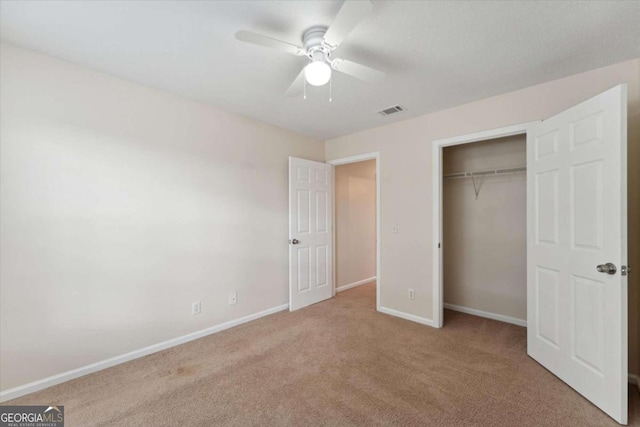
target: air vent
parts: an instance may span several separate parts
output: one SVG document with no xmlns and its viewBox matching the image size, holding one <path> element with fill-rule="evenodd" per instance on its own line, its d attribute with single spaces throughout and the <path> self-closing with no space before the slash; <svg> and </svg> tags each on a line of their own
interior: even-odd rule
<svg viewBox="0 0 640 427">
<path fill-rule="evenodd" d="M 399 105 L 394 105 L 396 106 L 389 107 L 384 109 L 380 111 L 377 113 L 383 116 L 386 116 L 401 112 L 406 110 L 407 109 Z"/>
</svg>

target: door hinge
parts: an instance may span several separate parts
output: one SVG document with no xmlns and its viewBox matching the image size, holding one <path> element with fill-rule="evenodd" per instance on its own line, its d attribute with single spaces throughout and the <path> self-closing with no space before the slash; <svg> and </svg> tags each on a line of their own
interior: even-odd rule
<svg viewBox="0 0 640 427">
<path fill-rule="evenodd" d="M 621 266 L 621 274 L 622 276 L 626 276 L 631 272 L 631 268 L 628 266 Z"/>
<path fill-rule="evenodd" d="M 441 243 L 438 243 L 438 248 L 441 248 Z"/>
</svg>

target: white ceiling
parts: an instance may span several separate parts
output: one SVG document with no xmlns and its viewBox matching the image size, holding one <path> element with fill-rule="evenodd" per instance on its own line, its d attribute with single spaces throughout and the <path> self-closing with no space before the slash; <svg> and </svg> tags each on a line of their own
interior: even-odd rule
<svg viewBox="0 0 640 427">
<path fill-rule="evenodd" d="M 302 32 L 313 25 L 330 25 L 343 1 L 100 1 L 0 1 L 0 36 L 3 40 L 152 87 L 206 103 L 321 139 L 327 139 L 401 120 L 640 56 L 640 1 L 593 2 L 396 1 L 374 0 L 374 10 L 347 38 L 334 54 L 384 71 L 388 77 L 381 85 L 371 86 L 344 75 L 333 75 L 333 101 L 328 103 L 328 86 L 309 90 L 307 99 L 284 97 L 285 91 L 306 62 L 304 58 L 236 41 L 233 34 L 242 28 L 300 45 Z M 404 105 L 409 111 L 384 118 L 374 112 L 395 104 Z"/>
</svg>

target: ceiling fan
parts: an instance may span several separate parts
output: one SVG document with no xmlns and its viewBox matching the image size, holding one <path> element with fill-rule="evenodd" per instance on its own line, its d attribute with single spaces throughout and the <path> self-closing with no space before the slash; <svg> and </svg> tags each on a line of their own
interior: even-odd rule
<svg viewBox="0 0 640 427">
<path fill-rule="evenodd" d="M 302 47 L 266 36 L 247 31 L 239 31 L 234 35 L 238 40 L 283 51 L 298 56 L 306 56 L 311 60 L 301 71 L 286 92 L 286 96 L 296 96 L 303 90 L 304 80 L 314 86 L 322 86 L 329 82 L 333 70 L 346 74 L 371 84 L 379 83 L 385 78 L 385 74 L 379 71 L 355 62 L 343 59 L 331 57 L 332 53 L 344 39 L 373 8 L 371 0 L 346 0 L 329 28 L 318 26 L 311 27 L 304 34 L 302 38 Z"/>
</svg>

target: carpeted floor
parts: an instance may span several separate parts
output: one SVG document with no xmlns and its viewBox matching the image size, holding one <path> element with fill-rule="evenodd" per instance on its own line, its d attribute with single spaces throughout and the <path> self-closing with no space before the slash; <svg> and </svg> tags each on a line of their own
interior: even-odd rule
<svg viewBox="0 0 640 427">
<path fill-rule="evenodd" d="M 174 348 L 130 362 L 29 395 L 5 404 L 64 404 L 67 426 L 120 425 L 124 426 L 301 425 L 511 426 L 615 426 L 615 422 L 531 359 L 526 354 L 526 330 L 521 327 L 448 311 L 444 328 L 439 330 L 375 312 L 375 284 L 369 284 L 338 294 L 336 298 L 292 313 L 283 312 Z M 637 390 L 630 388 L 630 425 L 640 425 L 640 399 Z"/>
</svg>

